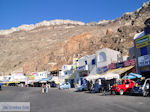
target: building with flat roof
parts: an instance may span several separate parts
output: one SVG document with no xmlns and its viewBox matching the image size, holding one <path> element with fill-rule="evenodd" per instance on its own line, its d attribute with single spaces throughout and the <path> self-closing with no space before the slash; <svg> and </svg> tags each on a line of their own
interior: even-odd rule
<svg viewBox="0 0 150 112">
<path fill-rule="evenodd" d="M 146 20 L 144 24 L 145 24 L 145 27 L 143 32 L 139 33 L 134 36 L 134 46 L 135 50 L 136 64 L 136 70 L 138 73 L 143 75 L 144 77 L 149 78 L 150 78 L 150 18 Z"/>
<path fill-rule="evenodd" d="M 121 53 L 118 51 L 107 48 L 103 48 L 103 49 L 97 51 L 96 54 L 96 58 L 97 72 L 99 74 L 107 71 L 108 70 L 107 66 L 112 63 L 114 63 L 118 61 L 118 57 L 120 57 Z"/>
</svg>

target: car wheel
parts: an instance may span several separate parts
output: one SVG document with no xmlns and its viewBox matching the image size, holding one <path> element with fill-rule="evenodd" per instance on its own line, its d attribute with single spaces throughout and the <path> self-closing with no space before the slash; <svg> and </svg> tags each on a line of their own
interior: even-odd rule
<svg viewBox="0 0 150 112">
<path fill-rule="evenodd" d="M 120 90 L 120 95 L 123 95 L 124 93 L 123 89 Z"/>
<path fill-rule="evenodd" d="M 148 94 L 148 92 L 144 91 L 143 90 L 143 95 L 145 98 Z"/>
<path fill-rule="evenodd" d="M 134 94 L 133 90 L 130 90 L 129 93 L 130 96 L 133 96 Z"/>
<path fill-rule="evenodd" d="M 114 91 L 112 91 L 112 95 L 116 95 L 116 92 Z"/>
</svg>

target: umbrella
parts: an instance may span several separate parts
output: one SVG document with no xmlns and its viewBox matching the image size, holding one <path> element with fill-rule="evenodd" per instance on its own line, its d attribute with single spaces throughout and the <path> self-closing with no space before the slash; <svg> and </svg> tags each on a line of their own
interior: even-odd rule
<svg viewBox="0 0 150 112">
<path fill-rule="evenodd" d="M 128 75 L 123 77 L 123 79 L 132 79 L 141 78 L 142 76 L 142 75 L 134 73 L 129 73 Z"/>
</svg>

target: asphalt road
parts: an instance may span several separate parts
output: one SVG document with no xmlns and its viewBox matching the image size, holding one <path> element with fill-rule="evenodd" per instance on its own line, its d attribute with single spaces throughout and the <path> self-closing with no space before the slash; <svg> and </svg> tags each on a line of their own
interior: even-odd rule
<svg viewBox="0 0 150 112">
<path fill-rule="evenodd" d="M 66 90 L 50 89 L 48 94 L 42 94 L 41 92 L 41 88 L 29 88 L 11 87 L 7 87 L 3 88 L 3 91 L 0 91 L 0 102 L 30 102 L 31 104 L 31 112 L 149 112 L 150 110 L 150 97 L 134 96 L 118 96 L 120 95 L 112 96 L 103 96 L 99 94 L 93 94 L 81 92 L 74 92 L 71 90 Z"/>
</svg>

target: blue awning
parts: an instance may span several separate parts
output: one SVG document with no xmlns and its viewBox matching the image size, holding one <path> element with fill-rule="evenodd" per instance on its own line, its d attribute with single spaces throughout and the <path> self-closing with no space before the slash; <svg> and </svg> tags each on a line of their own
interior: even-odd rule
<svg viewBox="0 0 150 112">
<path fill-rule="evenodd" d="M 52 75 L 51 77 L 46 78 L 42 78 L 41 80 L 38 81 L 48 81 L 52 79 Z"/>
<path fill-rule="evenodd" d="M 141 78 L 142 76 L 142 75 L 134 73 L 129 73 L 128 75 L 123 77 L 123 79 L 132 79 Z"/>
</svg>

